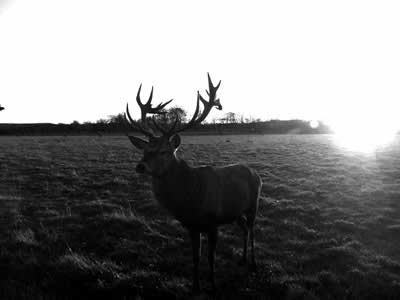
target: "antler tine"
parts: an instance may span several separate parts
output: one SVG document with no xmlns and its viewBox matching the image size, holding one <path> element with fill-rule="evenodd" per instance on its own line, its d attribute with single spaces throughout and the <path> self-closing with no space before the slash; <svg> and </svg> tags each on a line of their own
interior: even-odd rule
<svg viewBox="0 0 400 300">
<path fill-rule="evenodd" d="M 152 86 L 150 95 L 148 101 L 147 100 L 146 105 L 150 104 L 152 100 L 153 96 L 153 93 L 154 87 Z"/>
<path fill-rule="evenodd" d="M 211 110 L 213 106 L 217 106 L 218 109 L 222 109 L 219 99 L 216 99 L 216 93 L 222 81 L 219 81 L 218 85 L 214 87 L 209 73 L 207 73 L 208 77 L 209 91 L 206 91 L 209 97 L 209 101 L 205 100 L 202 96 L 198 90 L 197 93 L 197 98 L 196 109 L 190 121 L 185 125 L 177 129 L 174 129 L 177 122 L 176 119 L 174 126 L 167 133 L 169 136 L 176 133 L 183 131 L 200 123 L 207 117 Z M 199 117 L 199 106 L 200 100 L 203 104 L 204 108 Z"/>
<path fill-rule="evenodd" d="M 154 134 L 151 132 L 145 129 L 141 126 L 139 124 L 135 124 L 135 122 L 132 118 L 129 111 L 129 107 L 128 102 L 126 108 L 126 113 L 124 114 L 126 122 L 130 125 L 131 128 L 138 130 L 150 138 L 154 137 Z"/>
<path fill-rule="evenodd" d="M 136 100 L 139 106 L 142 107 L 143 105 L 143 103 L 141 101 L 140 96 L 142 85 L 141 83 L 140 85 L 137 93 Z"/>
<path fill-rule="evenodd" d="M 191 119 L 186 125 L 181 128 L 178 129 L 178 133 L 180 131 L 182 131 L 195 125 L 199 112 L 199 92 L 198 95 L 197 100 L 196 107 L 195 111 Z"/>
<path fill-rule="evenodd" d="M 203 104 L 204 109 L 203 110 L 201 113 L 200 117 L 197 120 L 196 118 L 196 123 L 201 123 L 208 115 L 212 108 L 214 104 L 210 101 L 211 102 L 208 102 L 203 98 L 199 92 L 198 93 L 198 98 Z"/>
<path fill-rule="evenodd" d="M 149 110 L 149 106 L 151 109 L 151 101 L 153 93 L 153 86 L 152 88 L 150 96 L 148 101 L 144 105 L 141 101 L 140 96 L 142 85 L 141 83 L 140 85 L 137 94 L 136 99 L 137 103 L 139 106 L 141 110 L 141 124 L 143 125 L 139 126 L 144 130 L 150 134 L 154 137 L 154 134 L 152 130 L 148 125 L 147 123 L 146 114 L 150 112 Z"/>
<path fill-rule="evenodd" d="M 172 99 L 164 103 L 161 102 L 159 105 L 154 108 L 151 109 L 155 111 L 154 114 L 164 114 L 166 113 L 159 110 L 161 110 L 172 101 L 174 100 Z"/>
<path fill-rule="evenodd" d="M 217 85 L 217 86 L 214 87 L 209 73 L 207 73 L 208 77 L 209 89 L 211 90 L 209 91 L 214 90 L 216 92 L 220 86 L 221 82 L 221 79 L 219 82 Z M 208 95 L 208 92 L 207 93 Z"/>
<path fill-rule="evenodd" d="M 162 102 L 155 107 L 152 107 L 151 104 L 153 96 L 154 89 L 153 85 L 149 97 L 146 103 L 144 104 L 141 102 L 140 95 L 142 84 L 141 84 L 138 91 L 137 95 L 136 100 L 142 111 L 145 111 L 147 115 L 147 113 L 156 114 L 162 114 L 166 113 L 161 111 L 161 110 L 172 101 L 174 100 L 172 99 L 164 103 Z"/>
<path fill-rule="evenodd" d="M 141 83 L 140 85 L 137 94 L 136 99 L 137 103 L 139 106 L 141 110 L 141 131 L 146 130 L 144 131 L 150 132 L 150 134 L 154 137 L 155 135 L 153 131 L 149 125 L 148 126 L 146 115 L 149 114 L 166 114 L 162 110 L 165 106 L 169 104 L 173 99 L 170 100 L 164 103 L 162 102 L 155 107 L 152 107 L 152 102 L 154 90 L 154 87 L 152 87 L 149 98 L 148 99 L 146 103 L 142 103 L 140 96 L 142 85 Z M 159 131 L 163 133 L 163 134 L 168 132 L 162 129 L 160 131 L 160 127 L 156 122 L 155 124 L 154 119 L 153 117 L 153 122 Z"/>
</svg>

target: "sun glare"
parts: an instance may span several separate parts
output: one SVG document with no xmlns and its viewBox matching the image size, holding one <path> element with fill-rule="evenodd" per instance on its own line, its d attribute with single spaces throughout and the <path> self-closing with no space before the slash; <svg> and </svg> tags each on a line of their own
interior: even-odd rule
<svg viewBox="0 0 400 300">
<path fill-rule="evenodd" d="M 334 139 L 337 145 L 351 151 L 370 153 L 375 151 L 379 148 L 386 146 L 393 141 L 399 128 L 387 120 L 374 120 L 372 119 L 366 120 L 354 118 L 350 120 L 341 120 L 330 125 L 334 133 Z"/>
<path fill-rule="evenodd" d="M 319 125 L 319 121 L 315 120 L 313 120 L 309 122 L 310 127 L 313 129 L 314 129 L 318 128 L 320 124 Z"/>
</svg>

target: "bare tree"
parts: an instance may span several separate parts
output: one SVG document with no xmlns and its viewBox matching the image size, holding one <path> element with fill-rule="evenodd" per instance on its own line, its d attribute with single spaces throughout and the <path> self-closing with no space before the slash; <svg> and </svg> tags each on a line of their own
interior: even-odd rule
<svg viewBox="0 0 400 300">
<path fill-rule="evenodd" d="M 168 109 L 162 109 L 159 114 L 156 115 L 155 118 L 158 122 L 165 126 L 165 125 L 172 124 L 175 120 L 176 119 L 178 120 L 178 124 L 187 122 L 187 112 L 182 108 L 178 106 L 175 106 Z"/>
<path fill-rule="evenodd" d="M 187 120 L 187 112 L 182 108 L 178 106 L 175 106 L 167 110 L 167 114 L 166 114 L 169 119 L 172 120 L 176 117 L 178 117 L 181 123 L 185 123 Z"/>
<path fill-rule="evenodd" d="M 233 112 L 229 112 L 225 114 L 224 117 L 219 120 L 223 123 L 238 123 L 238 119 L 236 114 Z"/>
</svg>

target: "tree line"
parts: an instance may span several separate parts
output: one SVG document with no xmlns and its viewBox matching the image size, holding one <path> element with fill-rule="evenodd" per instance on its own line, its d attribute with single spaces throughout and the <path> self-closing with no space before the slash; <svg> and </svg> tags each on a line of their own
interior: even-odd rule
<svg viewBox="0 0 400 300">
<path fill-rule="evenodd" d="M 321 122 L 317 128 L 312 128 L 308 121 L 300 120 L 275 120 L 263 121 L 259 119 L 251 117 L 247 117 L 233 112 L 228 112 L 221 118 L 212 120 L 191 129 L 185 134 L 303 134 L 330 133 L 330 129 Z M 0 135 L 100 135 L 132 134 L 131 128 L 126 122 L 124 114 L 121 113 L 116 115 L 112 115 L 107 118 L 97 120 L 96 122 L 85 122 L 81 123 L 77 121 L 67 124 L 38 123 L 34 124 L 0 124 Z M 160 124 L 167 126 L 172 123 L 178 118 L 178 123 L 184 123 L 188 122 L 188 114 L 183 108 L 176 106 L 165 110 L 162 114 L 154 116 Z M 147 123 L 152 124 L 152 122 Z"/>
</svg>

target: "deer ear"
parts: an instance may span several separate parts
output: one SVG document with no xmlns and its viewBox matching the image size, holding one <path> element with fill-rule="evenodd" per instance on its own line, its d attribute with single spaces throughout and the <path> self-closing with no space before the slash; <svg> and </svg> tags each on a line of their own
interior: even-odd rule
<svg viewBox="0 0 400 300">
<path fill-rule="evenodd" d="M 141 150 L 145 149 L 148 145 L 148 142 L 139 138 L 138 138 L 134 136 L 128 136 L 132 144 L 137 148 Z"/>
<path fill-rule="evenodd" d="M 171 138 L 170 141 L 173 147 L 176 149 L 179 147 L 181 140 L 180 136 L 178 134 L 174 134 Z"/>
</svg>

